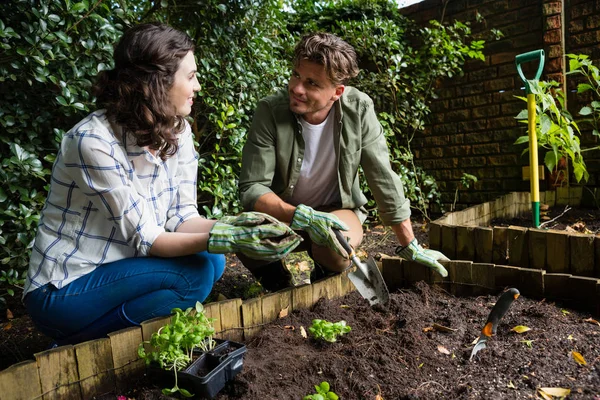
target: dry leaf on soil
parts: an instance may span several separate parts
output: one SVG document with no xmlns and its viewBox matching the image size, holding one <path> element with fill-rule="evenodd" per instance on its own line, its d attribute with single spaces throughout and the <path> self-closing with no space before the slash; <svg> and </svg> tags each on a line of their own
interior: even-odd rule
<svg viewBox="0 0 600 400">
<path fill-rule="evenodd" d="M 572 356 L 575 361 L 579 364 L 585 366 L 587 365 L 587 363 L 583 356 L 578 352 L 574 351 L 572 351 Z"/>
<path fill-rule="evenodd" d="M 305 328 L 302 326 L 300 326 L 300 332 L 302 337 L 307 338 L 307 334 Z"/>
<path fill-rule="evenodd" d="M 599 322 L 596 320 L 592 318 L 587 318 L 582 321 L 598 325 L 599 326 L 600 326 L 600 322 Z"/>
<path fill-rule="evenodd" d="M 6 315 L 7 319 L 11 320 L 12 319 L 14 318 L 13 314 L 10 309 L 7 309 L 6 311 Z"/>
<path fill-rule="evenodd" d="M 520 334 L 531 330 L 531 328 L 521 325 L 519 325 L 512 328 L 511 331 L 513 331 Z"/>
<path fill-rule="evenodd" d="M 563 398 L 569 395 L 571 391 L 570 389 L 560 388 L 538 388 L 538 394 L 539 394 L 545 399 L 547 399 L 552 400 L 554 397 Z"/>
<path fill-rule="evenodd" d="M 421 330 L 424 332 L 424 333 L 432 331 L 434 328 L 430 326 L 431 327 L 426 327 Z"/>
<path fill-rule="evenodd" d="M 278 318 L 283 318 L 287 316 L 289 311 L 289 307 L 287 307 L 283 309 L 279 312 Z"/>
<path fill-rule="evenodd" d="M 437 348 L 438 351 L 444 354 L 449 355 L 452 353 L 442 345 L 438 345 Z"/>
</svg>

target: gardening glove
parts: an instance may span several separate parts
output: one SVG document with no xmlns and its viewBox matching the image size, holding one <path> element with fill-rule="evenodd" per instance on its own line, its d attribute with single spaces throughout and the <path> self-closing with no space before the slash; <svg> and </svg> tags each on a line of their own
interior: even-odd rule
<svg viewBox="0 0 600 400">
<path fill-rule="evenodd" d="M 208 253 L 225 253 L 240 252 L 250 258 L 259 260 L 276 261 L 284 257 L 297 247 L 303 239 L 289 227 L 268 214 L 256 212 L 245 212 L 237 216 L 225 216 L 218 221 L 209 232 L 208 247 Z"/>
<path fill-rule="evenodd" d="M 345 259 L 349 259 L 349 255 L 339 242 L 334 233 L 333 229 L 346 231 L 350 229 L 337 217 L 334 214 L 317 211 L 308 206 L 302 204 L 297 206 L 296 210 L 292 219 L 290 227 L 295 230 L 303 230 L 308 233 L 309 237 L 315 244 L 329 248 L 333 250 Z"/>
<path fill-rule="evenodd" d="M 437 260 L 450 261 L 445 255 L 438 251 L 427 249 L 423 249 L 418 243 L 416 237 L 406 247 L 398 246 L 395 251 L 395 254 L 406 260 L 415 261 L 428 267 L 439 273 L 442 277 L 446 277 L 448 274 L 447 270 Z"/>
</svg>

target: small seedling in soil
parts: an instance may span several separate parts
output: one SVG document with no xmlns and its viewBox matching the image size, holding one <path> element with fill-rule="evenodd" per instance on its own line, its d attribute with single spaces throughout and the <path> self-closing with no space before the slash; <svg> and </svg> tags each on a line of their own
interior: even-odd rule
<svg viewBox="0 0 600 400">
<path fill-rule="evenodd" d="M 143 341 L 138 348 L 138 355 L 148 364 L 154 363 L 166 370 L 173 370 L 175 378 L 175 386 L 170 389 L 166 388 L 162 390 L 163 394 L 168 395 L 178 392 L 187 397 L 194 396 L 188 391 L 177 386 L 177 371 L 187 367 L 193 360 L 194 349 L 198 348 L 205 352 L 212 350 L 215 346 L 215 342 L 212 337 L 215 332 L 213 325 L 214 319 L 206 317 L 202 304 L 198 301 L 194 308 L 190 307 L 184 311 L 178 308 L 172 310 L 173 316 L 170 323 L 162 327 L 156 332 L 152 334 L 150 341 Z M 153 347 L 154 351 L 147 353 L 143 344 L 149 344 Z"/>
<path fill-rule="evenodd" d="M 312 325 L 309 329 L 310 334 L 316 339 L 322 340 L 333 343 L 337 340 L 337 336 L 347 333 L 351 331 L 351 326 L 346 325 L 346 321 L 342 320 L 336 323 L 333 323 L 325 320 L 317 319 L 312 320 Z"/>
<path fill-rule="evenodd" d="M 303 397 L 303 400 L 336 400 L 339 398 L 337 394 L 330 390 L 330 385 L 327 381 L 323 381 L 319 386 L 315 385 L 316 393 L 309 395 Z"/>
</svg>

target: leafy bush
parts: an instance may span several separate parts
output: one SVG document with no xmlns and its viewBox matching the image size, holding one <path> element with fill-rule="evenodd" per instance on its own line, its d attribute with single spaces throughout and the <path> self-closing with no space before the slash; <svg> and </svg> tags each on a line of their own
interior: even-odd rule
<svg viewBox="0 0 600 400">
<path fill-rule="evenodd" d="M 67 129 L 86 114 L 92 100 L 89 93 L 92 81 L 98 71 L 111 65 L 112 45 L 121 35 L 124 25 L 133 20 L 133 14 L 120 8 L 113 2 L 91 2 L 86 0 L 75 3 L 56 0 L 21 0 L 0 3 L 0 45 L 2 52 L 0 59 L 0 125 L 0 152 L 4 155 L 0 167 L 0 178 L 3 184 L 0 190 L 0 259 L 2 263 L 2 277 L 0 289 L 0 301 L 4 301 L 4 294 L 14 294 L 13 289 L 22 285 L 41 209 L 44 204 L 50 167 L 57 149 L 57 143 Z"/>
</svg>

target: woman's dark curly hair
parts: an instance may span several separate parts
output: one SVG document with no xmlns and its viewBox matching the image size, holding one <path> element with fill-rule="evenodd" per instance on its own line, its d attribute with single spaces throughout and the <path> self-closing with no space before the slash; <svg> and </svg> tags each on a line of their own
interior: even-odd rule
<svg viewBox="0 0 600 400">
<path fill-rule="evenodd" d="M 163 160 L 177 153 L 177 134 L 184 130 L 184 118 L 176 114 L 175 106 L 169 101 L 168 93 L 174 82 L 174 77 L 182 60 L 189 52 L 194 50 L 194 43 L 188 35 L 164 24 L 149 23 L 135 26 L 126 31 L 114 50 L 115 69 L 101 72 L 93 89 L 97 106 L 106 108 L 108 116 L 123 128 L 124 132 L 131 134 L 136 138 L 138 147 L 147 146 L 151 149 L 159 151 L 158 154 Z"/>
</svg>

